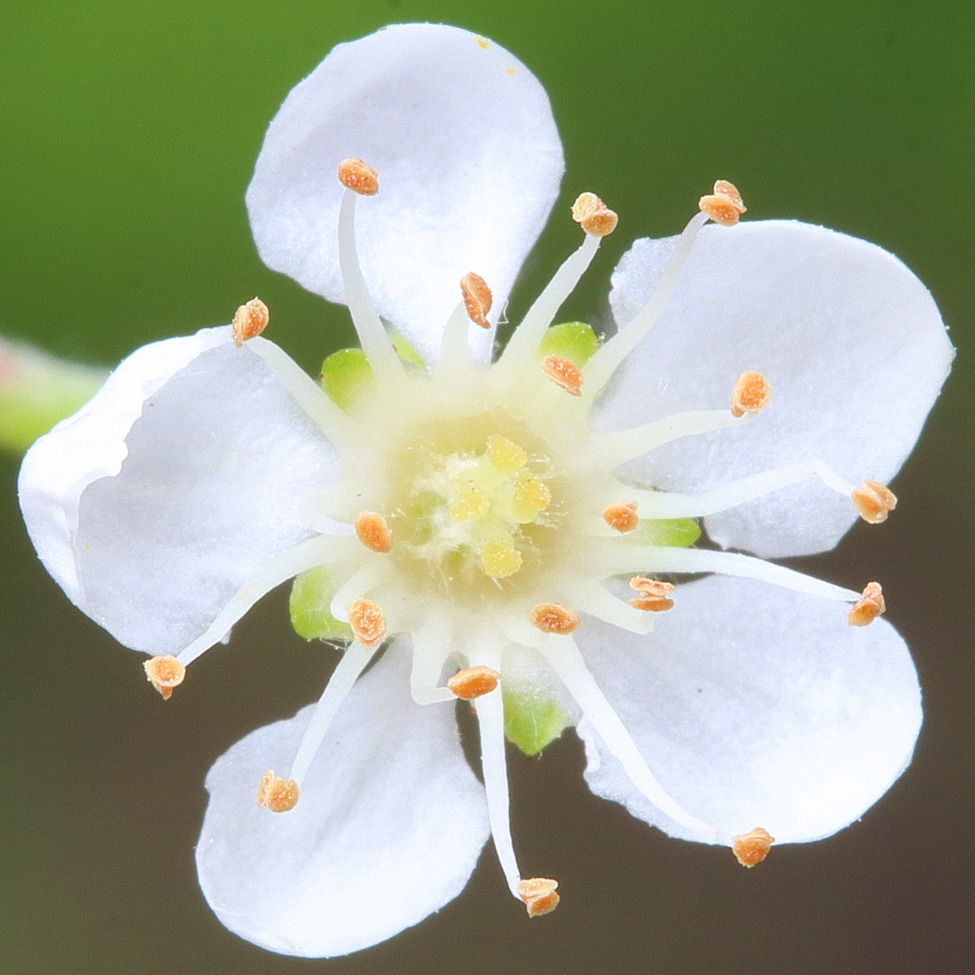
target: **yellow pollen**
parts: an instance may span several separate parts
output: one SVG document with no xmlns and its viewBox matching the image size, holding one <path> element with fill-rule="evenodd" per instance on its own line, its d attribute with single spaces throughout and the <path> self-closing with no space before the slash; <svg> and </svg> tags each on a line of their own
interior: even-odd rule
<svg viewBox="0 0 975 975">
<path fill-rule="evenodd" d="M 348 622 L 352 629 L 355 639 L 364 647 L 368 649 L 374 647 L 382 640 L 386 630 L 386 623 L 384 615 L 377 605 L 369 599 L 361 598 L 353 601 L 348 608 Z"/>
<path fill-rule="evenodd" d="M 506 578 L 514 574 L 521 568 L 523 560 L 519 551 L 514 547 L 510 541 L 499 540 L 487 543 L 481 550 L 480 555 L 482 569 L 489 576 L 496 579 Z"/>
<path fill-rule="evenodd" d="M 355 532 L 359 540 L 366 548 L 378 553 L 388 553 L 393 547 L 393 535 L 384 517 L 378 513 L 367 511 L 363 511 L 358 514 L 354 524 Z"/>
<path fill-rule="evenodd" d="M 570 609 L 557 603 L 541 603 L 533 607 L 530 614 L 530 619 L 533 625 L 543 632 L 565 635 L 570 633 L 577 629 L 580 624 L 579 616 Z"/>
<path fill-rule="evenodd" d="M 640 576 L 631 579 L 629 583 L 630 587 L 641 595 L 630 600 L 628 604 L 639 610 L 653 612 L 662 612 L 673 608 L 674 602 L 670 597 L 675 587 L 669 583 Z"/>
<path fill-rule="evenodd" d="M 263 301 L 256 297 L 238 307 L 232 319 L 232 340 L 237 348 L 242 347 L 243 343 L 261 334 L 266 328 L 269 322 L 269 310 Z"/>
<path fill-rule="evenodd" d="M 447 687 L 461 700 L 470 701 L 489 693 L 496 689 L 501 678 L 501 674 L 490 668 L 483 666 L 475 666 L 460 670 L 447 680 Z"/>
<path fill-rule="evenodd" d="M 880 584 L 876 582 L 870 582 L 864 589 L 859 600 L 853 605 L 848 617 L 849 624 L 855 626 L 866 626 L 879 616 L 884 613 L 886 608 Z"/>
<path fill-rule="evenodd" d="M 299 796 L 299 787 L 294 780 L 286 778 L 279 778 L 274 771 L 267 771 L 263 776 L 259 785 L 257 797 L 257 805 L 278 813 L 290 811 L 297 803 Z"/>
<path fill-rule="evenodd" d="M 740 417 L 747 413 L 756 413 L 760 411 L 768 404 L 770 397 L 770 385 L 762 373 L 754 371 L 746 371 L 739 376 L 733 389 L 730 410 L 733 416 Z"/>
<path fill-rule="evenodd" d="M 590 192 L 585 192 L 578 197 L 572 207 L 572 218 L 581 225 L 583 230 L 591 236 L 602 237 L 611 234 L 616 228 L 618 221 L 617 213 L 609 209 L 599 197 Z"/>
<path fill-rule="evenodd" d="M 761 827 L 757 827 L 747 833 L 738 835 L 732 838 L 732 851 L 740 864 L 749 868 L 753 867 L 764 860 L 775 841 L 768 831 Z"/>
<path fill-rule="evenodd" d="M 714 185 L 713 194 L 701 197 L 699 201 L 699 209 L 706 214 L 713 221 L 724 226 L 734 226 L 738 221 L 741 214 L 745 213 L 747 209 L 743 203 L 741 195 L 733 183 L 725 180 L 717 180 Z"/>
<path fill-rule="evenodd" d="M 602 518 L 608 526 L 621 533 L 631 532 L 637 528 L 639 522 L 639 518 L 637 513 L 638 505 L 636 501 L 624 501 L 610 504 L 603 509 Z"/>
<path fill-rule="evenodd" d="M 583 378 L 580 369 L 568 360 L 553 356 L 545 356 L 541 363 L 544 374 L 562 389 L 574 396 L 580 396 Z"/>
<path fill-rule="evenodd" d="M 476 521 L 484 517 L 490 511 L 490 501 L 477 487 L 473 481 L 468 481 L 461 487 L 461 496 L 450 505 L 449 513 L 452 520 L 460 522 L 469 522 Z"/>
<path fill-rule="evenodd" d="M 548 508 L 551 501 L 551 493 L 548 487 L 534 475 L 527 471 L 519 471 L 515 478 L 512 493 L 512 515 L 515 521 L 521 524 L 527 524 L 533 522 L 540 513 Z"/>
<path fill-rule="evenodd" d="M 468 272 L 460 281 L 461 292 L 468 317 L 476 324 L 485 329 L 489 328 L 490 324 L 486 316 L 491 310 L 493 298 L 490 290 L 483 278 L 473 272 Z"/>
<path fill-rule="evenodd" d="M 488 49 L 490 42 L 486 39 L 480 35 L 476 35 L 476 41 L 478 45 L 481 49 Z"/>
<path fill-rule="evenodd" d="M 339 163 L 338 170 L 338 177 L 343 186 L 360 195 L 368 196 L 375 195 L 378 191 L 378 172 L 359 158 L 348 158 Z"/>
<path fill-rule="evenodd" d="M 168 655 L 154 657 L 143 664 L 147 679 L 160 694 L 165 701 L 171 697 L 174 688 L 183 682 L 185 675 L 185 667 L 175 656 Z"/>
<path fill-rule="evenodd" d="M 527 461 L 528 457 L 527 452 L 516 443 L 500 435 L 490 435 L 487 439 L 488 458 L 493 467 L 501 473 L 511 474 L 523 467 Z"/>
<path fill-rule="evenodd" d="M 859 512 L 862 519 L 871 524 L 879 524 L 886 520 L 890 511 L 896 507 L 897 498 L 884 484 L 870 480 L 864 480 L 861 485 L 852 492 L 851 497 Z"/>
<path fill-rule="evenodd" d="M 543 878 L 531 878 L 518 881 L 518 896 L 525 903 L 529 917 L 541 916 L 552 912 L 558 906 L 560 899 L 556 889 L 559 885 L 555 880 Z"/>
</svg>

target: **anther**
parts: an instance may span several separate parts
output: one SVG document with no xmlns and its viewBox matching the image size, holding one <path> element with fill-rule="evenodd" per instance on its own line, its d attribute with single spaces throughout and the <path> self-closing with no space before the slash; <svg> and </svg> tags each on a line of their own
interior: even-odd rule
<svg viewBox="0 0 975 975">
<path fill-rule="evenodd" d="M 370 550 L 379 553 L 386 553 L 391 550 L 393 543 L 393 537 L 392 532 L 383 516 L 377 513 L 369 511 L 362 511 L 357 515 L 354 525 L 356 535 L 361 543 Z"/>
<path fill-rule="evenodd" d="M 559 885 L 555 880 L 543 878 L 531 878 L 518 881 L 518 897 L 523 901 L 526 906 L 529 917 L 541 916 L 552 912 L 558 906 L 560 899 L 556 889 Z"/>
<path fill-rule="evenodd" d="M 486 316 L 490 312 L 493 300 L 491 291 L 483 278 L 473 272 L 469 272 L 460 280 L 460 287 L 467 315 L 474 323 L 485 329 L 489 328 L 490 324 Z"/>
<path fill-rule="evenodd" d="M 608 504 L 602 511 L 602 518 L 608 526 L 621 533 L 631 532 L 636 529 L 639 523 L 639 517 L 637 513 L 638 505 L 636 501 L 625 501 Z"/>
<path fill-rule="evenodd" d="M 343 186 L 360 195 L 368 196 L 375 195 L 378 191 L 378 172 L 359 158 L 348 158 L 339 163 L 338 170 L 338 177 Z"/>
<path fill-rule="evenodd" d="M 574 396 L 580 396 L 583 378 L 580 369 L 569 361 L 555 356 L 545 356 L 542 361 L 542 369 L 546 376 L 562 389 Z"/>
<path fill-rule="evenodd" d="M 265 303 L 256 297 L 237 308 L 232 320 L 232 340 L 237 348 L 242 347 L 243 343 L 261 334 L 266 328 L 269 322 L 269 311 Z"/>
<path fill-rule="evenodd" d="M 348 622 L 352 629 L 354 637 L 363 647 L 370 649 L 378 644 L 386 633 L 386 623 L 384 615 L 377 605 L 369 599 L 361 598 L 353 601 L 348 608 Z"/>
<path fill-rule="evenodd" d="M 764 860 L 775 841 L 768 831 L 761 827 L 757 827 L 746 833 L 732 837 L 732 851 L 740 864 L 749 868 L 753 867 Z"/>
<path fill-rule="evenodd" d="M 447 688 L 458 698 L 465 701 L 473 700 L 491 692 L 496 689 L 501 678 L 501 674 L 491 668 L 483 666 L 475 666 L 460 670 L 447 680 Z"/>
<path fill-rule="evenodd" d="M 673 584 L 640 576 L 630 579 L 629 586 L 641 595 L 630 600 L 628 604 L 639 610 L 651 612 L 663 612 L 673 608 L 674 602 L 670 597 L 675 588 Z"/>
<path fill-rule="evenodd" d="M 585 192 L 578 197 L 572 207 L 572 217 L 578 223 L 587 234 L 597 237 L 607 236 L 614 231 L 618 223 L 618 214 L 614 211 L 610 210 L 600 198 L 591 192 Z"/>
<path fill-rule="evenodd" d="M 562 605 L 555 603 L 540 603 L 533 607 L 530 614 L 530 620 L 533 625 L 543 632 L 563 635 L 568 634 L 577 629 L 580 624 L 580 619 L 574 611 Z"/>
<path fill-rule="evenodd" d="M 699 201 L 699 209 L 706 214 L 713 221 L 724 226 L 734 226 L 738 221 L 741 214 L 745 213 L 747 209 L 744 205 L 740 193 L 733 184 L 725 180 L 719 180 L 714 183 L 713 194 L 701 197 Z"/>
<path fill-rule="evenodd" d="M 294 808 L 299 798 L 299 788 L 297 783 L 291 779 L 278 777 L 274 771 L 267 771 L 263 776 L 259 785 L 257 797 L 257 805 L 276 813 L 287 812 Z"/>
<path fill-rule="evenodd" d="M 880 584 L 876 582 L 870 582 L 864 589 L 860 599 L 855 603 L 850 611 L 848 618 L 850 625 L 857 626 L 866 626 L 879 616 L 884 613 L 886 608 Z"/>
<path fill-rule="evenodd" d="M 897 498 L 884 484 L 870 480 L 864 480 L 861 485 L 852 492 L 851 497 L 859 512 L 861 518 L 871 524 L 879 524 L 886 520 L 890 511 L 896 507 Z"/>
<path fill-rule="evenodd" d="M 768 403 L 770 398 L 770 386 L 763 373 L 752 371 L 746 371 L 739 376 L 733 389 L 730 410 L 733 416 L 740 417 L 747 413 L 756 413 L 763 409 Z"/>
<path fill-rule="evenodd" d="M 185 666 L 173 655 L 153 657 L 143 664 L 147 679 L 160 694 L 165 701 L 171 697 L 174 688 L 183 682 L 185 675 Z"/>
</svg>

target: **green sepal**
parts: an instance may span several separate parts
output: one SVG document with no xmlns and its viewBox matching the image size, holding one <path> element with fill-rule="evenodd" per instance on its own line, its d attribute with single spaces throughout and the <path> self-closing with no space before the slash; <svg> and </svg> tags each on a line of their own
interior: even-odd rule
<svg viewBox="0 0 975 975">
<path fill-rule="evenodd" d="M 689 518 L 678 519 L 641 520 L 637 530 L 629 536 L 643 544 L 672 547 L 691 547 L 701 536 L 702 532 L 699 524 L 696 520 Z"/>
<path fill-rule="evenodd" d="M 567 724 L 567 717 L 557 702 L 542 689 L 524 685 L 504 686 L 503 695 L 505 737 L 530 758 L 536 755 L 561 735 Z"/>
<path fill-rule="evenodd" d="M 323 390 L 340 408 L 347 411 L 353 406 L 356 398 L 374 382 L 372 368 L 362 348 L 346 348 L 334 352 L 325 359 L 321 367 L 320 379 Z"/>
<path fill-rule="evenodd" d="M 299 574 L 293 582 L 289 603 L 292 626 L 298 635 L 308 640 L 352 641 L 353 636 L 351 626 L 338 620 L 330 613 L 330 605 L 337 588 L 326 569 L 320 566 Z"/>
<path fill-rule="evenodd" d="M 422 367 L 426 365 L 422 357 L 415 347 L 400 333 L 395 332 L 390 335 L 393 347 L 400 359 L 406 363 Z"/>
<path fill-rule="evenodd" d="M 539 356 L 555 356 L 566 360 L 580 368 L 585 365 L 599 347 L 599 340 L 593 328 L 587 324 L 579 322 L 570 322 L 552 326 L 546 332 L 539 346 Z"/>
</svg>

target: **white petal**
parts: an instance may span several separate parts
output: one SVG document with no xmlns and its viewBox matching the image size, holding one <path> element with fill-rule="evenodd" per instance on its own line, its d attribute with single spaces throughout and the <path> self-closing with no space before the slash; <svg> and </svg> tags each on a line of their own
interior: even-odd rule
<svg viewBox="0 0 975 975">
<path fill-rule="evenodd" d="M 25 457 L 19 481 L 20 500 L 28 530 L 43 562 L 74 603 L 127 646 L 153 653 L 175 652 L 204 630 L 230 596 L 261 566 L 308 534 L 298 523 L 294 504 L 309 491 L 333 480 L 338 470 L 333 450 L 259 357 L 248 348 L 234 348 L 227 326 L 144 346 L 122 362 L 91 402 L 36 443 Z"/>
<path fill-rule="evenodd" d="M 436 911 L 460 893 L 472 872 L 489 831 L 483 790 L 463 759 L 451 706 L 418 707 L 409 699 L 408 648 L 399 643 L 362 679 L 348 696 L 302 786 L 298 804 L 291 812 L 276 814 L 255 806 L 259 778 L 270 768 L 285 776 L 312 708 L 288 720 L 260 729 L 239 742 L 217 761 L 206 780 L 211 796 L 196 854 L 202 890 L 221 921 L 240 936 L 272 950 L 292 955 L 328 957 L 359 950 L 387 939 Z"/>
<path fill-rule="evenodd" d="M 881 619 L 862 629 L 846 624 L 847 608 L 759 583 L 712 577 L 678 587 L 675 609 L 660 615 L 654 634 L 644 639 L 596 624 L 583 631 L 580 641 L 588 665 L 664 788 L 685 810 L 713 825 L 725 838 L 762 826 L 780 842 L 803 842 L 830 835 L 859 817 L 884 794 L 909 763 L 921 722 L 920 691 L 908 649 L 894 629 Z M 589 762 L 585 777 L 596 794 L 623 803 L 632 814 L 680 838 L 714 842 L 674 824 L 640 795 L 585 721 L 579 727 Z"/>
<path fill-rule="evenodd" d="M 757 472 L 808 459 L 820 459 L 856 485 L 866 478 L 886 483 L 896 474 L 914 443 L 948 371 L 953 352 L 935 304 L 921 282 L 897 258 L 864 241 L 818 227 L 789 221 L 743 223 L 734 228 L 706 227 L 694 247 L 674 297 L 655 328 L 630 357 L 602 407 L 602 424 L 616 429 L 686 410 L 720 408 L 729 402 L 733 382 L 742 371 L 758 370 L 768 377 L 773 395 L 768 408 L 741 429 L 688 438 L 653 452 L 627 467 L 627 473 L 667 491 L 697 492 Z M 832 548 L 857 517 L 851 502 L 813 480 L 706 519 L 709 535 L 724 546 L 749 549 L 765 557 L 811 553 Z M 636 242 L 614 274 L 611 301 L 617 322 L 626 323 L 650 295 L 676 239 Z"/>
<path fill-rule="evenodd" d="M 358 241 L 364 275 L 378 311 L 408 338 L 430 362 L 438 356 L 440 332 L 460 298 L 459 279 L 470 270 L 482 275 L 495 294 L 492 321 L 496 321 L 519 267 L 541 229 L 555 199 L 564 166 L 560 142 L 546 94 L 531 72 L 505 49 L 466 31 L 441 25 L 411 24 L 389 27 L 357 41 L 337 46 L 289 95 L 269 127 L 246 198 L 253 230 L 263 261 L 332 301 L 346 301 L 338 267 L 336 234 L 341 187 L 336 178 L 337 163 L 348 157 L 361 157 L 379 172 L 379 196 L 358 201 Z M 480 333 L 484 358 L 490 354 L 491 333 Z"/>
</svg>

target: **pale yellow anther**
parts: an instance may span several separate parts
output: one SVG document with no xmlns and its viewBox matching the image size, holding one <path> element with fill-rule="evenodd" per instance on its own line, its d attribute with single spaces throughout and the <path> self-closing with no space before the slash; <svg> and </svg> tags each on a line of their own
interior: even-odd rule
<svg viewBox="0 0 975 975">
<path fill-rule="evenodd" d="M 174 688 L 183 682 L 185 675 L 185 666 L 175 656 L 168 655 L 154 657 L 143 663 L 147 679 L 160 694 L 165 701 L 171 697 Z"/>
<path fill-rule="evenodd" d="M 393 535 L 385 518 L 379 513 L 368 511 L 362 511 L 357 516 L 354 525 L 356 535 L 361 543 L 367 548 L 378 553 L 388 553 L 393 547 Z"/>
<path fill-rule="evenodd" d="M 377 645 L 382 639 L 386 631 L 386 623 L 384 615 L 378 606 L 369 599 L 361 598 L 353 601 L 348 608 L 348 622 L 352 629 L 355 639 L 365 648 L 371 648 Z"/>
<path fill-rule="evenodd" d="M 557 385 L 571 395 L 580 396 L 583 379 L 580 369 L 573 363 L 565 359 L 554 356 L 545 356 L 542 361 L 541 366 L 545 375 Z"/>
<path fill-rule="evenodd" d="M 348 158 L 339 163 L 338 170 L 338 177 L 343 186 L 360 195 L 368 196 L 375 195 L 378 191 L 378 173 L 361 159 L 357 158 Z"/>
<path fill-rule="evenodd" d="M 641 595 L 629 600 L 629 604 L 639 610 L 651 612 L 664 612 L 674 607 L 674 601 L 670 597 L 674 590 L 673 584 L 641 576 L 630 578 L 629 584 L 632 589 Z"/>
<path fill-rule="evenodd" d="M 474 323 L 485 329 L 491 327 L 487 316 L 491 309 L 493 300 L 491 291 L 483 278 L 473 272 L 469 272 L 460 280 L 460 287 L 467 315 Z"/>
<path fill-rule="evenodd" d="M 639 524 L 638 505 L 636 501 L 613 502 L 603 509 L 602 518 L 608 526 L 621 533 L 626 533 L 635 530 Z"/>
<path fill-rule="evenodd" d="M 849 624 L 855 626 L 866 626 L 879 616 L 884 613 L 886 608 L 881 585 L 876 582 L 871 582 L 866 585 L 859 600 L 853 605 L 848 616 Z"/>
<path fill-rule="evenodd" d="M 730 409 L 733 416 L 739 417 L 761 411 L 769 402 L 771 389 L 768 381 L 762 373 L 754 371 L 746 371 L 739 376 L 733 388 Z"/>
<path fill-rule="evenodd" d="M 481 550 L 480 555 L 481 566 L 485 574 L 495 579 L 501 579 L 506 578 L 518 572 L 522 565 L 523 560 L 519 551 L 515 549 L 511 542 L 503 540 L 497 540 L 485 544 Z"/>
<path fill-rule="evenodd" d="M 852 492 L 851 497 L 862 519 L 871 524 L 879 524 L 886 520 L 890 511 L 896 507 L 897 498 L 884 484 L 870 480 L 864 480 L 861 485 Z"/>
<path fill-rule="evenodd" d="M 753 867 L 764 860 L 775 841 L 768 831 L 761 827 L 757 827 L 746 833 L 732 837 L 732 851 L 740 864 L 749 868 Z"/>
<path fill-rule="evenodd" d="M 286 778 L 279 778 L 274 771 L 268 771 L 262 776 L 257 795 L 257 805 L 276 813 L 287 812 L 294 808 L 299 798 L 299 786 L 294 780 Z"/>
<path fill-rule="evenodd" d="M 544 632 L 564 635 L 572 632 L 577 629 L 580 624 L 580 619 L 574 611 L 560 604 L 554 603 L 540 603 L 533 607 L 530 614 L 530 621 L 535 627 Z"/>
<path fill-rule="evenodd" d="M 533 522 L 540 513 L 548 508 L 551 502 L 551 492 L 545 483 L 528 471 L 519 471 L 515 477 L 512 492 L 512 517 L 520 524 L 527 524 Z"/>
<path fill-rule="evenodd" d="M 747 209 L 743 203 L 741 195 L 733 183 L 725 180 L 719 180 L 715 182 L 712 194 L 701 197 L 699 201 L 699 209 L 706 214 L 713 221 L 724 226 L 734 226 L 738 221 L 741 214 L 745 213 Z"/>
<path fill-rule="evenodd" d="M 459 522 L 469 522 L 476 521 L 487 515 L 490 509 L 490 501 L 478 488 L 473 481 L 467 481 L 461 488 L 460 496 L 450 504 L 449 513 L 452 520 Z"/>
<path fill-rule="evenodd" d="M 495 690 L 501 678 L 501 674 L 491 668 L 483 666 L 475 666 L 460 670 L 447 680 L 447 687 L 459 699 L 467 701 L 473 700 Z"/>
<path fill-rule="evenodd" d="M 526 906 L 529 917 L 541 916 L 553 912 L 558 905 L 561 898 L 557 892 L 558 882 L 554 880 L 545 878 L 531 878 L 518 881 L 518 896 Z"/>
<path fill-rule="evenodd" d="M 527 461 L 528 457 L 527 452 L 516 443 L 500 435 L 490 435 L 487 439 L 487 448 L 488 458 L 492 466 L 501 473 L 511 474 L 523 467 Z"/>
<path fill-rule="evenodd" d="M 269 322 L 269 310 L 264 302 L 256 297 L 237 308 L 232 320 L 232 330 L 231 334 L 234 345 L 238 348 L 242 347 L 243 343 L 261 334 L 266 328 Z"/>
<path fill-rule="evenodd" d="M 607 236 L 614 231 L 618 223 L 618 217 L 617 213 L 609 209 L 599 197 L 590 192 L 585 192 L 578 197 L 572 207 L 572 217 L 578 223 L 587 234 L 597 237 Z"/>
</svg>

